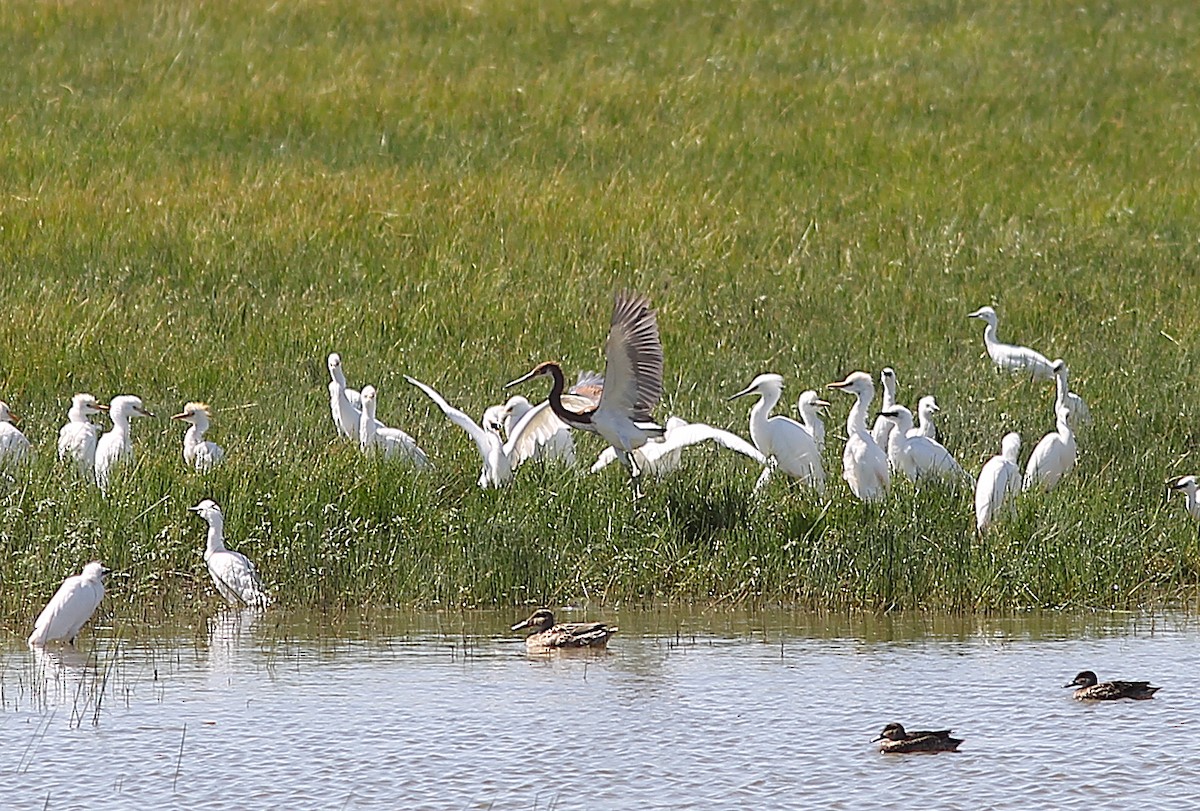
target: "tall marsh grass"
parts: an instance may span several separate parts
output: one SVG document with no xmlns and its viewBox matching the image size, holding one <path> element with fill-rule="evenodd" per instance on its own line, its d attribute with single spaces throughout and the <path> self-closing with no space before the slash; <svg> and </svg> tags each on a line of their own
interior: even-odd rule
<svg viewBox="0 0 1200 811">
<path fill-rule="evenodd" d="M 173 610 L 212 597 L 200 557 L 204 525 L 184 508 L 207 496 L 225 507 L 230 544 L 251 556 L 282 603 L 504 604 L 592 599 L 770 600 L 824 607 L 1138 606 L 1193 598 L 1200 579 L 1196 528 L 1161 485 L 1196 466 L 1200 310 L 1195 32 L 1200 12 L 1192 3 L 764 2 L 317 2 L 216 4 L 82 1 L 0 5 L 0 187 L 0 395 L 20 412 L 39 457 L 0 485 L 0 616 L 18 633 L 60 579 L 97 555 L 121 572 L 110 598 Z M 409 372 L 474 414 L 503 397 L 500 385 L 545 358 L 597 369 L 614 288 L 643 290 L 657 306 L 668 368 L 660 412 L 745 431 L 746 407 L 723 400 L 763 370 L 785 375 L 788 401 L 856 369 L 897 368 L 902 403 L 935 393 L 948 446 L 975 473 L 1009 429 L 1021 431 L 1027 452 L 1052 427 L 1051 391 L 996 375 L 982 355 L 981 325 L 964 316 L 986 302 L 1000 310 L 1002 336 L 1065 358 L 1096 419 L 1081 435 L 1078 470 L 1053 494 L 1022 499 L 1018 517 L 981 542 L 973 538 L 968 494 L 899 486 L 882 506 L 857 505 L 837 478 L 847 397 L 834 400 L 825 503 L 780 478 L 753 499 L 754 469 L 708 450 L 636 502 L 615 469 L 594 477 L 531 465 L 503 492 L 478 491 L 475 450 L 401 375 Z M 183 470 L 179 427 L 163 419 L 134 424 L 137 465 L 106 499 L 53 464 L 54 437 L 73 392 L 136 393 L 163 416 L 192 398 L 210 401 L 229 462 L 206 477 Z M 379 417 L 416 435 L 437 466 L 422 476 L 336 441 L 328 414 L 324 357 L 339 350 L 352 384 L 380 387 Z"/>
</svg>

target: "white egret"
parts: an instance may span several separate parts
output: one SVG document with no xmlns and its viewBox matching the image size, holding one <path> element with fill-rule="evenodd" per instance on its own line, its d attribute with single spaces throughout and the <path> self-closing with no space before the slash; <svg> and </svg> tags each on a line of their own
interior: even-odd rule
<svg viewBox="0 0 1200 811">
<path fill-rule="evenodd" d="M 531 458 L 557 460 L 569 466 L 575 463 L 574 445 L 568 426 L 554 415 L 548 406 L 538 419 L 551 420 L 558 430 L 538 443 Z M 513 396 L 502 407 L 502 423 L 505 437 L 510 436 L 524 417 L 535 407 L 523 396 Z M 597 403 L 599 399 L 598 389 L 594 397 L 590 395 L 578 395 L 576 386 L 568 392 L 584 399 L 578 400 L 579 406 L 585 408 Z"/>
<path fill-rule="evenodd" d="M 1056 430 L 1044 436 L 1036 446 L 1027 463 L 1023 483 L 1023 490 L 1030 490 L 1036 487 L 1048 492 L 1054 488 L 1062 478 L 1075 464 L 1077 455 L 1075 438 L 1068 421 L 1068 412 L 1066 408 L 1056 405 Z"/>
<path fill-rule="evenodd" d="M 946 448 L 936 441 L 919 434 L 914 430 L 911 410 L 898 405 L 883 413 L 894 420 L 896 426 L 890 435 L 887 456 L 892 468 L 903 473 L 909 480 L 915 482 L 930 479 L 940 479 L 954 483 L 964 480 L 974 483 L 973 477 L 967 474 Z"/>
<path fill-rule="evenodd" d="M 5 467 L 22 462 L 30 454 L 31 444 L 21 431 L 12 422 L 20 418 L 12 411 L 7 403 L 0 401 L 0 467 Z"/>
<path fill-rule="evenodd" d="M 389 427 L 379 422 L 375 417 L 377 394 L 375 387 L 368 385 L 361 391 L 360 400 L 362 412 L 359 428 L 360 447 L 365 451 L 378 449 L 388 458 L 402 456 L 419 469 L 429 466 L 429 458 L 412 437 L 402 430 Z"/>
<path fill-rule="evenodd" d="M 507 384 L 507 389 L 541 375 L 553 379 L 548 401 L 555 415 L 570 427 L 600 434 L 616 451 L 623 464 L 634 474 L 631 451 L 644 445 L 649 438 L 662 436 L 666 430 L 653 422 L 651 413 L 662 395 L 663 355 L 655 313 L 646 297 L 618 292 L 615 299 L 609 334 L 605 346 L 606 367 L 604 384 L 598 404 L 581 411 L 573 411 L 565 406 L 562 398 L 566 385 L 560 364 L 552 361 L 540 363 L 527 374 Z"/>
<path fill-rule="evenodd" d="M 761 464 L 767 464 L 767 459 L 758 449 L 735 434 L 703 423 L 689 423 L 680 418 L 673 416 L 667 419 L 665 434 L 661 439 L 653 439 L 632 452 L 636 471 L 649 473 L 661 477 L 677 470 L 682 465 L 682 449 L 706 441 L 710 441 L 748 457 Z M 616 450 L 609 446 L 600 455 L 590 471 L 595 473 L 617 460 Z"/>
<path fill-rule="evenodd" d="M 797 402 L 798 412 L 801 418 L 800 422 L 814 440 L 819 452 L 823 452 L 825 445 L 826 430 L 821 411 L 829 407 L 830 403 L 820 398 L 815 390 L 807 390 L 802 392 Z"/>
<path fill-rule="evenodd" d="M 998 316 L 992 307 L 984 306 L 967 316 L 971 318 L 981 318 L 986 324 L 984 338 L 987 351 L 994 364 L 1002 370 L 1028 377 L 1036 381 L 1048 381 L 1054 378 L 1054 374 L 1051 362 L 1043 355 L 1030 348 L 1002 343 L 998 339 L 997 334 Z"/>
<path fill-rule="evenodd" d="M 463 429 L 476 444 L 482 459 L 482 466 L 478 484 L 483 488 L 503 486 L 508 483 L 519 465 L 533 456 L 540 445 L 553 437 L 562 426 L 562 422 L 552 412 L 548 401 L 528 410 L 508 434 L 507 440 L 502 442 L 498 434 L 480 427 L 465 413 L 449 404 L 438 392 L 415 378 L 406 375 L 404 379 L 421 390 L 432 400 L 451 422 Z M 592 400 L 565 394 L 568 402 L 578 405 Z"/>
<path fill-rule="evenodd" d="M 932 440 L 937 440 L 937 430 L 933 415 L 941 411 L 933 396 L 921 397 L 918 403 L 918 425 L 914 430 L 920 435 Z"/>
<path fill-rule="evenodd" d="M 1200 521 L 1200 500 L 1198 496 L 1197 476 L 1192 475 L 1184 475 L 1170 483 L 1170 488 L 1185 495 L 1187 511 L 1193 519 Z"/>
<path fill-rule="evenodd" d="M 211 577 L 220 595 L 230 604 L 235 606 L 242 605 L 257 607 L 266 607 L 272 602 L 265 592 L 253 563 L 244 554 L 226 549 L 224 538 L 224 518 L 220 507 L 209 498 L 188 509 L 196 513 L 208 523 L 208 531 L 204 559 Z"/>
<path fill-rule="evenodd" d="M 861 500 L 869 502 L 881 500 L 885 497 L 890 485 L 890 475 L 886 453 L 875 441 L 866 425 L 866 415 L 874 395 L 874 385 L 869 374 L 857 370 L 840 382 L 827 384 L 831 387 L 855 395 L 856 399 L 847 418 L 847 440 L 843 455 L 843 475 L 853 494 Z"/>
<path fill-rule="evenodd" d="M 340 435 L 354 439 L 359 438 L 359 419 L 361 411 L 361 393 L 347 387 L 340 354 L 334 352 L 327 357 L 327 365 L 331 378 L 329 386 L 331 415 Z"/>
<path fill-rule="evenodd" d="M 880 378 L 883 388 L 882 405 L 881 412 L 889 410 L 897 404 L 896 396 L 898 383 L 894 370 L 890 367 L 885 367 L 880 374 Z M 876 417 L 871 430 L 871 434 L 877 445 L 882 449 L 887 449 L 889 436 L 894 426 L 894 422 L 889 418 L 881 415 Z"/>
<path fill-rule="evenodd" d="M 974 500 L 977 531 L 982 533 L 1005 513 L 1015 510 L 1015 499 L 1021 488 L 1021 476 L 1017 461 L 1022 440 L 1017 432 L 1010 432 L 1002 438 L 1001 453 L 988 460 L 983 467 L 977 481 Z"/>
<path fill-rule="evenodd" d="M 57 450 L 59 461 L 73 460 L 81 476 L 91 480 L 95 474 L 95 458 L 98 439 L 102 430 L 101 426 L 91 422 L 89 416 L 109 410 L 108 406 L 100 403 L 91 394 L 80 393 L 73 396 L 71 406 L 68 412 L 68 422 L 60 429 Z"/>
<path fill-rule="evenodd" d="M 1061 405 L 1067 409 L 1068 415 L 1068 422 L 1073 430 L 1092 421 L 1089 408 L 1083 398 L 1068 389 L 1068 370 L 1063 359 L 1056 359 L 1052 364 L 1055 375 L 1056 389 L 1056 408 Z"/>
<path fill-rule="evenodd" d="M 107 491 L 111 476 L 118 466 L 133 461 L 133 451 L 130 422 L 131 418 L 137 416 L 154 417 L 155 415 L 144 408 L 142 401 L 139 397 L 130 395 L 120 395 L 110 400 L 109 413 L 113 428 L 101 436 L 97 443 L 95 463 L 95 475 L 97 483 L 102 491 Z"/>
<path fill-rule="evenodd" d="M 183 439 L 183 458 L 186 465 L 202 473 L 206 472 L 225 458 L 224 450 L 215 442 L 203 438 L 210 425 L 211 415 L 210 407 L 204 402 L 189 402 L 184 407 L 183 412 L 172 416 L 173 420 L 179 420 L 189 423 Z"/>
<path fill-rule="evenodd" d="M 86 564 L 80 574 L 66 578 L 36 620 L 34 630 L 28 639 L 29 646 L 43 646 L 52 641 L 64 641 L 73 646 L 80 629 L 89 620 L 100 603 L 105 593 L 104 578 L 111 571 L 98 561 Z"/>
<path fill-rule="evenodd" d="M 755 487 L 755 491 L 765 485 L 776 468 L 780 468 L 786 473 L 801 480 L 823 496 L 826 480 L 818 446 L 813 436 L 803 425 L 783 415 L 768 416 L 781 397 L 784 381 L 779 374 L 767 373 L 758 375 L 746 388 L 731 396 L 729 401 L 747 395 L 757 395 L 759 399 L 750 410 L 749 422 L 751 439 L 766 461 L 766 465 Z"/>
</svg>

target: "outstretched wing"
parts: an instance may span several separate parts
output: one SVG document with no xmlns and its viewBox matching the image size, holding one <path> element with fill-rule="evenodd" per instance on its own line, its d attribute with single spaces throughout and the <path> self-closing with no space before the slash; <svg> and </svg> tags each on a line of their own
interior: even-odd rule
<svg viewBox="0 0 1200 811">
<path fill-rule="evenodd" d="M 766 464 L 766 458 L 758 449 L 735 434 L 703 423 L 688 423 L 669 430 L 662 442 L 649 442 L 640 449 L 647 458 L 653 460 L 672 452 L 705 441 L 712 441 L 724 447 L 748 457 L 761 464 Z"/>
<path fill-rule="evenodd" d="M 481 454 L 486 458 L 491 450 L 500 447 L 500 440 L 496 435 L 483 429 L 462 411 L 452 406 L 437 392 L 427 385 L 405 374 L 405 380 L 423 391 L 442 411 L 450 421 L 464 430 L 476 444 Z"/>
<path fill-rule="evenodd" d="M 623 292 L 617 294 L 610 329 L 605 348 L 606 363 L 605 380 L 601 401 L 620 411 L 629 412 L 635 421 L 652 421 L 651 412 L 662 397 L 663 355 L 656 318 L 647 298 Z"/>
<path fill-rule="evenodd" d="M 536 454 L 539 449 L 549 441 L 561 430 L 568 427 L 549 407 L 549 401 L 545 401 L 528 410 L 514 426 L 504 447 L 513 469 Z"/>
</svg>

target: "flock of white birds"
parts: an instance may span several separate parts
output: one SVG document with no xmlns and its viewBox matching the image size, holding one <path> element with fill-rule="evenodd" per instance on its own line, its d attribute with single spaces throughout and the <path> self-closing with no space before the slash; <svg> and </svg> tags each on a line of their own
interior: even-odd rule
<svg viewBox="0 0 1200 811">
<path fill-rule="evenodd" d="M 802 392 L 797 403 L 800 421 L 772 413 L 781 399 L 784 381 L 779 374 L 761 374 L 729 399 L 757 395 L 749 417 L 750 443 L 732 432 L 672 416 L 662 428 L 650 417 L 662 394 L 662 352 L 655 314 L 645 297 L 618 293 L 605 349 L 606 375 L 584 372 L 570 389 L 557 362 L 544 362 L 505 388 L 542 376 L 552 379 L 548 399 L 535 405 L 520 395 L 485 410 L 481 424 L 447 402 L 436 390 L 418 380 L 404 376 L 474 441 L 482 461 L 479 487 L 502 487 L 511 481 L 518 466 L 533 458 L 576 463 L 571 428 L 600 434 L 609 444 L 591 468 L 594 473 L 619 459 L 636 481 L 644 473 L 662 476 L 679 468 L 684 448 L 707 441 L 752 459 L 764 468 L 753 490 L 757 493 L 779 470 L 823 496 L 827 487 L 822 455 L 827 437 L 821 411 L 829 406 L 813 389 Z M 1020 471 L 1021 436 L 1011 432 L 1002 437 L 1000 454 L 988 460 L 974 479 L 939 441 L 934 417 L 940 409 L 932 395 L 919 399 L 916 425 L 912 411 L 897 402 L 897 375 L 891 367 L 881 370 L 882 408 L 871 427 L 866 423 L 876 391 L 872 376 L 859 370 L 827 386 L 853 396 L 842 457 L 842 476 L 855 498 L 872 503 L 886 498 L 894 474 L 915 482 L 974 487 L 975 525 L 980 534 L 1013 510 L 1019 491 L 1051 491 L 1076 464 L 1076 428 L 1091 420 L 1085 401 L 1069 389 L 1067 366 L 1029 348 L 999 342 L 995 309 L 985 306 L 968 315 L 985 321 L 984 343 L 997 368 L 1039 382 L 1055 381 L 1054 430 L 1042 437 Z M 106 407 L 89 394 L 76 394 L 59 435 L 58 456 L 106 491 L 121 465 L 132 459 L 131 418 L 152 415 L 137 396 L 118 395 Z M 357 441 L 364 453 L 380 453 L 426 469 L 432 463 L 411 435 L 378 421 L 376 387 L 349 388 L 339 354 L 328 355 L 330 413 L 338 435 Z M 30 645 L 73 640 L 103 598 L 106 569 L 98 560 L 64 582 L 36 621 Z M 218 505 L 207 499 L 191 508 L 210 525 L 204 558 L 217 590 L 231 605 L 266 606 L 270 600 L 246 556 L 224 548 L 224 518 Z M 223 449 L 204 437 L 212 416 L 206 404 L 192 401 L 175 418 L 189 423 L 182 446 L 186 465 L 204 473 L 224 459 Z M 0 468 L 21 462 L 32 449 L 7 404 L 0 402 Z M 1183 475 L 1170 484 L 1186 495 L 1188 513 L 1200 521 L 1197 477 Z M 103 433 L 89 418 L 107 410 L 113 429 Z"/>
</svg>

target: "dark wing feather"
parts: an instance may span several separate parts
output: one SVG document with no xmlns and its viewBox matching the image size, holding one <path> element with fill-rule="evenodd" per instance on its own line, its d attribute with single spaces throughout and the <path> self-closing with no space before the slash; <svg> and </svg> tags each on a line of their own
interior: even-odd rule
<svg viewBox="0 0 1200 811">
<path fill-rule="evenodd" d="M 613 370 L 618 370 L 617 379 L 623 378 L 626 372 L 634 384 L 628 391 L 614 392 L 611 386 L 606 386 L 603 396 L 618 395 L 623 402 L 618 405 L 629 408 L 635 421 L 652 421 L 651 412 L 662 397 L 663 356 L 656 318 L 647 298 L 621 291 L 616 297 L 610 330 L 605 349 L 608 382 L 612 383 Z"/>
</svg>

